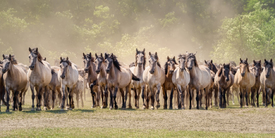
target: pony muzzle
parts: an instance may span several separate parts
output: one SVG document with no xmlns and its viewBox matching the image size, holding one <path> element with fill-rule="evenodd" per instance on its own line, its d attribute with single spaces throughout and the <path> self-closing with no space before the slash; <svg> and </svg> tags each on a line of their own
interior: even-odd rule
<svg viewBox="0 0 275 138">
<path fill-rule="evenodd" d="M 109 73 L 111 71 L 108 69 L 106 69 L 106 73 Z"/>
<path fill-rule="evenodd" d="M 32 65 L 28 67 L 30 68 L 28 69 L 33 70 L 34 69 L 34 65 Z"/>
<path fill-rule="evenodd" d="M 84 69 L 85 73 L 88 73 L 89 69 L 87 68 Z"/>
<path fill-rule="evenodd" d="M 245 73 L 241 73 L 241 76 L 244 77 L 245 75 Z"/>
<path fill-rule="evenodd" d="M 65 78 L 65 75 L 63 75 L 59 76 L 63 79 Z"/>
<path fill-rule="evenodd" d="M 96 70 L 96 73 L 99 74 L 100 72 L 100 70 Z"/>
<path fill-rule="evenodd" d="M 152 74 L 156 71 L 152 70 L 148 72 L 152 73 L 150 74 Z"/>
<path fill-rule="evenodd" d="M 6 69 L 2 69 L 2 70 L 3 75 L 6 71 Z"/>
<path fill-rule="evenodd" d="M 266 78 L 269 78 L 269 74 L 268 75 L 267 73 Z"/>
</svg>

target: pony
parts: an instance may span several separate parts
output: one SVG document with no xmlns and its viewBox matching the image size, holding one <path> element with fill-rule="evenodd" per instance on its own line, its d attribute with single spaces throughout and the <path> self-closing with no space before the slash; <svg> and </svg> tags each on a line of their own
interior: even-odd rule
<svg viewBox="0 0 275 138">
<path fill-rule="evenodd" d="M 209 103 L 208 95 L 209 89 L 212 82 L 211 81 L 211 77 L 210 70 L 207 66 L 203 65 L 201 65 L 199 66 L 196 59 L 196 54 L 190 53 L 186 53 L 186 61 L 185 65 L 188 70 L 190 74 L 190 82 L 188 88 L 189 86 L 189 97 L 190 101 L 189 109 L 191 109 L 192 94 L 192 90 L 196 90 L 196 95 L 197 109 L 201 108 L 200 107 L 201 101 L 201 93 L 205 90 L 206 108 L 207 111 Z"/>
<path fill-rule="evenodd" d="M 260 86 L 261 86 L 260 77 L 262 71 L 261 60 L 257 61 L 253 60 L 253 65 L 251 69 L 252 74 L 254 74 L 255 78 L 255 84 L 251 89 L 251 102 L 252 106 L 255 106 L 255 94 L 256 96 L 257 107 L 259 107 L 259 102 Z"/>
<path fill-rule="evenodd" d="M 208 66 L 208 68 L 212 71 L 211 74 L 212 79 L 214 80 L 215 76 L 216 72 L 217 74 L 218 68 L 213 62 L 213 60 L 207 60 L 209 61 L 204 60 L 206 66 Z M 218 89 L 217 85 L 212 85 L 214 86 L 210 88 L 210 92 L 209 94 L 211 95 L 209 95 L 211 98 L 211 106 L 212 104 L 212 91 L 214 91 L 214 97 L 215 101 L 214 102 L 215 106 L 218 106 Z"/>
<path fill-rule="evenodd" d="M 9 112 L 9 99 L 10 91 L 12 91 L 13 95 L 13 110 L 14 112 L 17 108 L 18 103 L 19 105 L 19 111 L 22 111 L 22 93 L 26 91 L 28 88 L 28 81 L 26 72 L 24 71 L 22 67 L 16 64 L 16 62 L 14 62 L 14 57 L 13 59 L 11 55 L 9 55 L 9 58 L 3 60 L 3 66 L 2 70 L 3 76 L 3 80 L 6 91 L 7 99 L 7 107 L 6 112 Z"/>
<path fill-rule="evenodd" d="M 45 61 L 42 60 L 42 57 L 38 50 L 38 48 L 32 48 L 34 49 L 29 48 L 29 52 L 30 52 L 29 56 L 29 60 L 30 64 L 28 72 L 27 73 L 29 83 L 30 81 L 30 86 L 32 93 L 32 110 L 34 110 L 34 101 L 35 97 L 34 92 L 34 88 L 35 88 L 37 96 L 37 109 L 35 110 L 40 111 L 41 109 L 41 100 L 43 92 L 44 90 L 44 108 L 46 111 L 48 107 L 49 109 L 48 103 L 49 85 L 50 82 L 52 77 L 51 71 L 51 67 L 49 63 Z"/>
<path fill-rule="evenodd" d="M 97 84 L 97 74 L 95 70 L 96 70 L 96 67 L 94 62 L 95 60 L 91 53 L 85 55 L 83 52 L 84 71 L 88 74 L 87 82 L 90 88 L 91 93 L 92 97 L 92 107 L 90 108 L 96 108 L 94 107 L 99 106 L 100 94 L 98 89 L 99 89 L 98 85 Z"/>
<path fill-rule="evenodd" d="M 248 59 L 246 57 L 246 60 L 242 60 L 240 57 L 240 69 L 238 69 L 234 77 L 234 83 L 239 87 L 240 91 L 240 107 L 242 108 L 244 104 L 244 95 L 246 99 L 246 106 L 248 106 L 248 101 L 249 97 L 248 97 L 251 91 L 251 88 L 254 86 L 255 82 L 255 77 L 250 71 L 248 63 Z"/>
<path fill-rule="evenodd" d="M 160 106 L 159 99 L 159 95 L 161 87 L 164 84 L 165 80 L 165 73 L 163 69 L 161 67 L 159 63 L 159 59 L 156 51 L 155 54 L 151 54 L 151 52 L 149 52 L 149 66 L 146 67 L 143 74 L 143 80 L 145 84 L 147 84 L 148 89 L 146 90 L 149 91 L 150 91 L 151 105 L 151 109 L 154 110 L 154 105 L 155 99 L 156 98 L 157 105 L 156 106 L 157 110 Z M 144 90 L 142 93 L 143 105 L 143 110 L 144 108 L 145 110 L 146 106 L 144 102 Z M 149 92 L 147 92 L 146 101 L 147 103 L 147 107 L 149 106 L 149 95 L 148 97 Z M 155 87 L 157 90 L 156 94 L 155 92 Z M 154 97 L 155 95 L 155 98 Z"/>
<path fill-rule="evenodd" d="M 117 58 L 113 53 L 109 54 L 105 53 L 105 59 L 107 66 L 106 65 L 107 81 L 107 87 L 109 88 L 110 94 L 110 106 L 109 104 L 110 111 L 113 107 L 113 103 L 115 105 L 115 109 L 117 109 L 118 108 L 116 100 L 116 97 L 118 89 L 120 90 L 122 97 L 122 109 L 125 109 L 126 107 L 127 95 L 130 91 L 130 84 L 132 79 L 135 80 L 140 81 L 138 80 L 140 79 L 133 75 L 131 71 L 121 66 L 117 59 Z M 126 94 L 124 94 L 124 90 L 126 89 Z"/>
<path fill-rule="evenodd" d="M 178 100 L 181 105 L 180 107 L 183 109 L 185 109 L 184 103 L 185 94 L 185 90 L 186 90 L 188 85 L 190 81 L 190 75 L 188 71 L 186 70 L 185 65 L 186 59 L 186 55 L 182 54 L 181 56 L 181 53 L 178 57 L 178 62 L 179 66 L 177 67 L 176 68 L 173 73 L 172 80 L 173 84 L 175 85 L 177 89 L 179 94 L 178 93 L 179 97 Z"/>
<path fill-rule="evenodd" d="M 140 78 L 140 81 L 131 80 L 131 88 L 133 88 L 135 101 L 135 106 L 138 110 L 139 106 L 139 101 L 140 95 L 142 90 L 143 92 L 145 88 L 145 85 L 143 81 L 143 75 L 146 64 L 146 58 L 145 49 L 142 50 L 144 51 L 138 51 L 140 50 L 136 49 L 135 59 L 134 66 L 131 67 L 131 65 L 129 66 L 132 73 L 139 78 Z M 131 93 L 129 93 L 129 103 L 131 103 Z"/>
<path fill-rule="evenodd" d="M 170 59 L 168 55 L 167 60 L 164 66 L 165 74 L 165 81 L 162 86 L 163 97 L 164 99 L 164 104 L 163 108 L 166 109 L 167 109 L 167 98 L 168 100 L 167 94 L 167 90 L 168 90 L 172 91 L 170 93 L 169 99 L 170 97 L 169 102 L 169 109 L 173 109 L 172 105 L 174 104 L 172 104 L 173 98 L 173 92 L 176 87 L 176 84 L 175 86 L 172 80 L 172 78 L 175 68 L 176 70 L 177 61 L 176 63 L 175 57 L 171 58 Z"/>
<path fill-rule="evenodd" d="M 225 95 L 226 93 L 228 98 L 230 88 L 233 84 L 234 80 L 234 76 L 233 75 L 230 71 L 230 64 L 223 64 L 216 74 L 215 77 L 215 82 L 214 82 L 217 87 L 218 87 L 219 93 L 219 107 L 222 108 L 226 108 L 226 100 Z"/>
<path fill-rule="evenodd" d="M 78 73 L 77 66 L 73 63 L 70 61 L 68 57 L 66 59 L 61 57 L 60 58 L 60 69 L 58 72 L 58 78 L 61 83 L 62 95 L 61 110 L 64 110 L 64 106 L 66 97 L 66 87 L 68 90 L 69 98 L 69 102 L 70 110 L 74 108 L 73 94 L 74 90 L 76 87 L 78 79 L 79 74 Z"/>
<path fill-rule="evenodd" d="M 262 72 L 260 77 L 261 87 L 263 91 L 263 93 L 266 103 L 265 102 L 265 107 L 269 106 L 268 105 L 268 91 L 271 90 L 271 97 L 272 103 L 272 107 L 274 107 L 273 100 L 274 93 L 275 89 L 275 84 L 274 86 L 275 80 L 275 70 L 273 66 L 273 62 L 272 59 L 269 61 L 265 59 L 264 60 L 264 68 Z"/>
<path fill-rule="evenodd" d="M 97 82 L 100 92 L 102 96 L 101 95 L 102 101 L 102 107 L 100 108 L 107 108 L 108 102 L 107 103 L 108 98 L 107 81 L 106 77 L 107 77 L 106 69 L 105 71 L 107 65 L 106 64 L 105 60 L 102 53 L 98 56 L 96 53 L 95 56 L 96 58 L 94 64 L 95 62 L 95 69 L 96 67 L 95 71 L 97 75 Z"/>
</svg>

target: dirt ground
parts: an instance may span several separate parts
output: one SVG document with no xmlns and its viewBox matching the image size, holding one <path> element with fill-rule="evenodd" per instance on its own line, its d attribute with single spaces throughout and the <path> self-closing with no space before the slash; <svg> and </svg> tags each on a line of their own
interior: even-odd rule
<svg viewBox="0 0 275 138">
<path fill-rule="evenodd" d="M 9 113 L 4 113 L 6 107 L 2 105 L 2 112 L 0 115 L 0 131 L 19 129 L 38 128 L 62 128 L 66 127 L 73 128 L 118 128 L 141 129 L 162 129 L 173 130 L 210 131 L 228 132 L 247 133 L 275 133 L 275 108 L 254 108 L 250 107 L 241 109 L 237 106 L 231 106 L 226 109 L 218 109 L 214 107 L 209 110 L 196 110 L 198 109 L 186 110 L 144 110 L 140 109 L 136 110 L 112 110 L 96 108 L 98 109 L 90 109 L 91 101 L 87 100 L 85 103 L 85 107 L 80 109 L 75 109 L 71 111 L 58 111 L 60 109 L 37 112 L 30 111 L 30 101 L 29 99 L 24 107 L 22 112 L 17 111 Z"/>
</svg>

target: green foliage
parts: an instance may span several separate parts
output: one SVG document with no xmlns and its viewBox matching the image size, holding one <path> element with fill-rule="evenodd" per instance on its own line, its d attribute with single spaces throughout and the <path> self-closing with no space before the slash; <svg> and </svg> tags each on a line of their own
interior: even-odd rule
<svg viewBox="0 0 275 138">
<path fill-rule="evenodd" d="M 245 58 L 253 59 L 274 58 L 274 53 L 275 55 L 274 48 L 275 48 L 274 37 L 275 26 L 274 24 L 275 20 L 269 10 L 262 8 L 263 4 L 257 3 L 254 6 L 254 11 L 247 14 L 239 15 L 234 18 L 228 18 L 224 19 L 223 23 L 219 31 L 221 36 L 221 40 L 219 40 L 212 53 L 212 58 L 219 62 L 229 62 L 229 60 L 238 61 L 240 57 Z"/>
</svg>

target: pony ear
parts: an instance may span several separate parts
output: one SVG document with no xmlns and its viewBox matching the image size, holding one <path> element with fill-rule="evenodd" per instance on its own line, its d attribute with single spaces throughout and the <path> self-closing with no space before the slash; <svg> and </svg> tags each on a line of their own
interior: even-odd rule
<svg viewBox="0 0 275 138">
<path fill-rule="evenodd" d="M 270 62 L 273 63 L 272 59 L 271 58 Z"/>
<path fill-rule="evenodd" d="M 246 58 L 246 62 L 248 62 L 248 58 Z"/>
<path fill-rule="evenodd" d="M 222 65 L 225 66 L 225 63 Z"/>
<path fill-rule="evenodd" d="M 86 56 L 84 52 L 83 54 L 83 58 L 86 59 Z"/>
<path fill-rule="evenodd" d="M 42 60 L 46 61 L 46 57 Z"/>
<path fill-rule="evenodd" d="M 29 51 L 31 54 L 32 51 L 30 47 L 29 46 Z"/>
<path fill-rule="evenodd" d="M 9 54 L 9 58 L 7 59 L 12 60 L 12 58 L 11 54 Z"/>
<path fill-rule="evenodd" d="M 208 61 L 204 60 L 205 64 L 207 64 L 207 62 Z"/>
<path fill-rule="evenodd" d="M 103 58 L 107 59 L 108 55 L 109 54 L 105 53 L 105 57 Z"/>
<path fill-rule="evenodd" d="M 136 47 L 136 53 L 138 53 L 138 49 Z"/>
<path fill-rule="evenodd" d="M 261 60 L 259 60 L 260 66 L 261 64 Z"/>
<path fill-rule="evenodd" d="M 92 57 L 91 51 L 89 54 L 90 57 Z"/>
<path fill-rule="evenodd" d="M 61 63 L 63 60 L 61 56 L 60 59 Z"/>
<path fill-rule="evenodd" d="M 112 52 L 111 55 L 112 59 L 114 56 Z"/>
<path fill-rule="evenodd" d="M 145 49 L 144 47 L 143 52 L 145 55 Z"/>
<path fill-rule="evenodd" d="M 240 63 L 242 63 L 242 59 L 240 57 Z"/>
<path fill-rule="evenodd" d="M 102 52 L 100 56 L 103 57 L 103 56 Z"/>
<path fill-rule="evenodd" d="M 36 48 L 36 52 L 38 52 L 38 48 Z"/>
<path fill-rule="evenodd" d="M 167 61 L 169 61 L 169 56 L 167 56 Z"/>
<path fill-rule="evenodd" d="M 212 59 L 210 62 L 213 63 Z"/>
<path fill-rule="evenodd" d="M 69 61 L 69 59 L 70 58 L 66 57 L 66 60 Z"/>
<path fill-rule="evenodd" d="M 151 52 L 149 52 L 150 57 L 151 56 Z"/>
<path fill-rule="evenodd" d="M 176 65 L 177 65 L 177 63 L 174 55 L 173 60 Z"/>
<path fill-rule="evenodd" d="M 157 56 L 157 52 L 155 52 L 155 56 Z"/>
<path fill-rule="evenodd" d="M 256 63 L 254 59 L 253 62 L 254 66 Z"/>
<path fill-rule="evenodd" d="M 96 54 L 95 52 L 95 57 L 98 58 L 97 52 Z"/>
<path fill-rule="evenodd" d="M 3 53 L 2 58 L 3 56 L 3 61 L 5 59 L 5 55 Z"/>
</svg>

